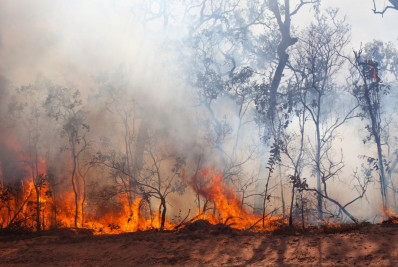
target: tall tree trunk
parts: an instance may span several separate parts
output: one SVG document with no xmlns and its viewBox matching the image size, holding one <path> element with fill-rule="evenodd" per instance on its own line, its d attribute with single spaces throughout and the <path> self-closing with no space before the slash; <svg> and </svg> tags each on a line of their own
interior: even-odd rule
<svg viewBox="0 0 398 267">
<path fill-rule="evenodd" d="M 293 207 L 294 203 L 295 191 L 295 186 L 293 182 L 292 188 L 290 208 L 289 219 L 289 226 L 291 227 L 293 224 Z"/>
<path fill-rule="evenodd" d="M 72 186 L 74 194 L 75 210 L 74 222 L 74 226 L 76 229 L 78 224 L 79 210 L 79 184 L 77 172 L 77 157 L 75 149 L 75 144 L 74 140 L 71 140 L 71 146 L 72 166 L 72 171 L 71 176 Z"/>
<path fill-rule="evenodd" d="M 262 213 L 262 209 L 263 199 L 261 196 L 264 191 L 262 190 L 265 186 L 266 182 L 266 174 L 267 168 L 266 168 L 268 160 L 269 154 L 269 146 L 271 135 L 271 127 L 265 127 L 264 130 L 263 136 L 264 140 L 265 141 L 261 142 L 260 149 L 260 164 L 258 174 L 258 179 L 256 185 L 256 192 L 257 196 L 255 197 L 254 202 L 253 213 L 257 214 L 261 214 Z"/>
<path fill-rule="evenodd" d="M 281 165 L 282 164 L 278 163 L 280 185 L 281 191 L 281 200 L 283 216 L 284 218 L 286 215 L 286 211 L 284 195 L 283 183 L 282 174 Z"/>
<path fill-rule="evenodd" d="M 40 191 L 37 185 L 35 185 L 36 201 L 36 229 L 37 231 L 41 231 L 40 212 L 40 208 L 41 210 L 40 203 Z"/>
<path fill-rule="evenodd" d="M 72 185 L 74 193 L 75 210 L 74 223 L 74 227 L 77 228 L 78 216 L 78 206 L 79 208 L 78 199 L 78 191 L 77 187 L 78 187 L 76 179 L 75 166 L 75 161 L 73 164 L 72 175 L 71 177 L 72 181 Z"/>
<path fill-rule="evenodd" d="M 130 165 L 132 160 L 130 156 L 130 137 L 129 126 L 127 120 L 127 118 L 123 118 L 123 121 L 125 129 L 124 141 L 125 147 L 126 164 L 127 168 L 127 172 L 130 176 L 131 174 L 131 169 Z M 130 185 L 131 187 L 131 178 L 127 177 L 125 178 L 129 180 L 127 186 L 124 182 L 125 186 L 126 187 L 130 187 L 130 188 L 126 188 L 128 198 L 127 196 L 130 214 L 132 211 L 133 199 L 131 195 L 132 195 L 131 189 Z"/>
<path fill-rule="evenodd" d="M 86 185 L 85 176 L 80 174 L 80 172 L 79 171 L 79 176 L 81 177 L 83 185 L 82 186 L 82 197 L 80 205 L 81 213 L 81 226 L 84 227 L 84 206 L 86 198 Z"/>
<path fill-rule="evenodd" d="M 132 197 L 135 198 L 135 194 L 137 190 L 136 186 L 136 182 L 138 179 L 142 168 L 144 163 L 144 155 L 146 144 L 148 140 L 148 133 L 149 123 L 146 119 L 142 119 L 141 123 L 140 124 L 139 130 L 137 138 L 136 146 L 134 154 L 134 160 L 132 173 L 132 177 L 129 178 L 130 188 L 131 191 L 133 192 Z"/>
<path fill-rule="evenodd" d="M 162 196 L 161 201 L 162 212 L 161 215 L 161 223 L 160 230 L 163 231 L 165 225 L 166 215 L 166 201 Z"/>
<path fill-rule="evenodd" d="M 380 136 L 380 124 L 378 120 L 377 114 L 379 107 L 375 107 L 375 104 L 372 105 L 372 101 L 371 101 L 369 93 L 370 87 L 365 80 L 365 94 L 364 94 L 367 104 L 368 113 L 371 120 L 371 130 L 375 140 L 377 147 L 378 159 L 380 176 L 380 180 L 381 192 L 383 208 L 388 208 L 388 194 L 385 174 L 383 161 L 383 157 Z"/>
<path fill-rule="evenodd" d="M 286 52 L 286 50 L 297 42 L 297 38 L 292 38 L 290 35 L 291 20 L 290 16 L 290 5 L 289 0 L 285 0 L 284 9 L 284 21 L 282 21 L 281 10 L 277 0 L 269 0 L 269 8 L 273 13 L 277 21 L 279 27 L 279 31 L 281 35 L 281 40 L 277 48 L 278 62 L 277 67 L 273 75 L 271 83 L 270 92 L 269 106 L 268 113 L 268 117 L 271 123 L 274 121 L 277 103 L 277 91 L 279 87 L 283 74 L 284 69 L 288 61 L 289 56 Z M 264 152 L 264 159 L 260 162 L 259 179 L 259 183 L 257 188 L 262 188 L 261 184 L 261 177 L 265 176 L 266 157 Z M 255 201 L 254 210 L 257 213 L 261 204 L 261 198 L 257 198 Z"/>
<path fill-rule="evenodd" d="M 318 192 L 322 192 L 321 187 L 320 165 L 321 142 L 320 138 L 319 119 L 319 114 L 318 116 L 318 120 L 316 123 L 316 140 L 317 144 L 316 149 L 316 159 L 315 157 L 316 168 L 317 188 Z M 323 219 L 323 217 L 322 196 L 319 193 L 317 196 L 317 203 L 318 219 L 320 223 Z"/>
<path fill-rule="evenodd" d="M 305 228 L 304 209 L 304 205 L 302 191 L 300 195 L 301 205 L 301 211 L 302 227 L 304 231 Z"/>
<path fill-rule="evenodd" d="M 265 226 L 265 218 L 266 206 L 266 202 L 268 198 L 268 190 L 269 182 L 272 172 L 270 169 L 269 172 L 266 183 L 264 192 L 263 207 L 262 214 L 263 221 L 262 223 L 264 229 Z"/>
<path fill-rule="evenodd" d="M 36 144 L 32 144 L 32 137 L 30 131 L 29 134 L 29 138 L 28 136 L 29 143 L 29 147 L 31 147 L 31 150 L 29 154 L 30 158 L 29 160 L 31 172 L 32 182 L 35 190 L 36 198 L 36 231 L 40 232 L 41 228 L 41 223 L 40 219 L 41 215 L 40 212 L 41 209 L 40 204 L 40 181 L 38 181 L 39 174 L 38 169 L 38 157 L 37 148 Z"/>
<path fill-rule="evenodd" d="M 279 31 L 281 35 L 281 40 L 277 48 L 278 62 L 277 67 L 273 76 L 270 89 L 270 100 L 269 115 L 271 122 L 274 120 L 276 108 L 277 91 L 279 87 L 283 74 L 284 69 L 288 61 L 289 56 L 286 52 L 287 49 L 298 41 L 297 38 L 292 38 L 290 34 L 291 21 L 290 8 L 290 0 L 285 0 L 284 9 L 284 22 L 282 19 L 280 7 L 277 0 L 272 0 L 269 2 L 271 11 L 273 12 L 277 21 L 279 27 Z"/>
<path fill-rule="evenodd" d="M 384 167 L 383 162 L 383 156 L 382 152 L 381 141 L 379 136 L 375 137 L 377 146 L 378 158 L 380 174 L 380 178 L 381 190 L 382 200 L 384 208 L 388 208 L 388 200 L 387 183 L 385 175 Z"/>
<path fill-rule="evenodd" d="M 55 190 L 56 189 L 52 188 L 52 193 L 53 203 L 52 207 L 53 217 L 51 224 L 51 228 L 57 228 L 58 224 L 57 226 L 57 212 L 56 199 Z"/>
</svg>

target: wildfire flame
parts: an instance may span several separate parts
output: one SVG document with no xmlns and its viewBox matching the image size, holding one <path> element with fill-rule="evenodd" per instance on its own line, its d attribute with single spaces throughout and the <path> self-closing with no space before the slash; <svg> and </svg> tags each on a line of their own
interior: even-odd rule
<svg viewBox="0 0 398 267">
<path fill-rule="evenodd" d="M 280 226 L 283 220 L 283 217 L 273 216 L 267 216 L 263 218 L 261 215 L 251 213 L 243 206 L 241 201 L 236 194 L 234 190 L 226 185 L 220 172 L 215 171 L 211 168 L 204 168 L 198 172 L 198 175 L 194 175 L 190 182 L 190 184 L 196 193 L 209 201 L 214 203 L 214 207 L 212 211 L 208 209 L 200 213 L 199 217 L 208 221 L 213 224 L 222 223 L 227 224 L 236 229 L 247 229 L 251 228 L 260 231 L 260 230 L 271 231 Z M 258 223 L 264 219 L 264 227 Z"/>
<path fill-rule="evenodd" d="M 26 177 L 21 184 L 22 195 L 10 195 L 7 205 L 3 205 L 0 211 L 0 225 L 2 229 L 15 222 L 23 223 L 25 227 L 35 229 L 36 220 L 35 211 L 38 205 L 40 206 L 41 222 L 41 229 L 47 229 L 59 227 L 74 227 L 74 196 L 72 192 L 65 192 L 56 198 L 50 193 L 49 184 L 45 182 L 41 184 L 39 190 L 35 190 L 35 185 L 31 177 Z M 237 229 L 247 229 L 251 227 L 255 230 L 273 230 L 281 224 L 281 217 L 264 217 L 266 227 L 261 227 L 262 216 L 253 214 L 243 207 L 236 193 L 224 183 L 221 173 L 214 171 L 210 168 L 205 168 L 191 179 L 190 183 L 197 194 L 214 204 L 214 208 L 203 211 L 194 218 L 208 220 L 211 224 L 223 223 Z M 160 214 L 153 214 L 148 205 L 147 201 L 141 198 L 136 198 L 130 206 L 126 196 L 120 194 L 119 199 L 121 208 L 117 210 L 97 211 L 89 211 L 85 213 L 81 227 L 92 229 L 95 233 L 100 234 L 141 231 L 152 229 L 159 229 L 161 224 Z M 45 177 L 45 161 L 40 159 L 40 174 Z M 167 220 L 164 229 L 174 229 L 176 225 Z M 6 188 L 0 187 L 1 192 L 6 193 Z M 192 185 L 200 183 L 201 187 Z M 14 208 L 7 210 L 6 206 Z"/>
<path fill-rule="evenodd" d="M 381 213 L 383 216 L 388 218 L 388 222 L 395 224 L 398 224 L 398 215 L 393 212 L 391 207 L 385 208 L 387 207 L 381 206 L 380 209 Z"/>
<path fill-rule="evenodd" d="M 25 228 L 32 230 L 45 230 L 55 228 L 75 226 L 75 194 L 71 189 L 55 190 L 49 179 L 47 164 L 43 158 L 34 158 L 22 149 L 15 140 L 5 146 L 11 151 L 18 151 L 18 168 L 23 172 L 23 178 L 16 184 L 10 185 L 4 182 L 5 178 L 0 168 L 0 229 L 16 227 Z M 190 222 L 199 219 L 204 219 L 213 224 L 222 223 L 236 229 L 250 229 L 256 231 L 270 231 L 285 223 L 283 218 L 275 216 L 265 216 L 251 213 L 243 206 L 241 201 L 233 189 L 226 184 L 221 173 L 216 171 L 212 168 L 203 168 L 189 179 L 185 179 L 186 184 L 190 186 L 195 193 L 209 204 L 191 218 Z M 148 199 L 138 197 L 132 200 L 128 199 L 127 194 L 120 193 L 116 196 L 117 208 L 92 207 L 88 208 L 82 203 L 82 214 L 79 218 L 78 227 L 93 229 L 94 233 L 101 234 L 141 231 L 152 229 L 161 229 L 161 218 L 160 209 L 153 213 Z M 181 222 L 171 223 L 167 216 L 163 229 L 168 230 L 175 229 Z"/>
</svg>

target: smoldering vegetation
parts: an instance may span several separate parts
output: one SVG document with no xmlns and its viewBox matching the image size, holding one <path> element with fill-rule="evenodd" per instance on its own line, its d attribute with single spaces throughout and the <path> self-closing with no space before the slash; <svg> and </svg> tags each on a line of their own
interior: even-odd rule
<svg viewBox="0 0 398 267">
<path fill-rule="evenodd" d="M 267 230 L 286 224 L 303 226 L 328 222 L 336 223 L 367 220 L 378 222 L 382 216 L 392 216 L 396 208 L 397 120 L 395 115 L 397 100 L 398 50 L 392 43 L 364 39 L 364 47 L 352 47 L 349 27 L 338 10 L 327 9 L 318 1 L 298 2 L 285 7 L 277 1 L 155 1 L 84 1 L 43 1 L 39 3 L 4 1 L 0 4 L 0 124 L 0 228 L 5 229 L 30 229 L 41 230 L 58 227 L 85 227 L 100 232 L 134 231 L 152 229 L 171 229 L 200 218 L 242 229 Z M 311 12 L 315 17 L 310 23 L 286 22 L 302 12 Z"/>
</svg>

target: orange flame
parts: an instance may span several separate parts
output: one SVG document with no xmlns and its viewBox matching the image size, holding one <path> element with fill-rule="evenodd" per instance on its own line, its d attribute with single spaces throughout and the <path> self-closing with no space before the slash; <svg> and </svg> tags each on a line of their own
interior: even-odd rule
<svg viewBox="0 0 398 267">
<path fill-rule="evenodd" d="M 24 152 L 14 139 L 8 146 L 12 146 L 18 155 L 19 168 L 23 170 L 24 176 L 17 185 L 7 185 L 3 183 L 4 179 L 0 165 L 0 229 L 15 226 L 28 228 L 36 231 L 38 222 L 40 222 L 40 229 L 44 230 L 61 227 L 74 227 L 75 213 L 75 196 L 72 189 L 68 187 L 61 192 L 54 189 L 48 179 L 46 161 L 41 158 L 32 162 L 29 154 Z M 210 168 L 203 168 L 186 183 L 191 186 L 197 195 L 205 199 L 213 205 L 212 209 L 207 209 L 200 211 L 196 219 L 204 219 L 213 224 L 222 223 L 238 229 L 251 229 L 255 231 L 270 231 L 285 223 L 281 217 L 274 217 L 268 216 L 264 218 L 260 215 L 251 213 L 243 206 L 238 196 L 233 189 L 225 184 L 222 174 Z M 119 193 L 114 200 L 119 204 L 115 207 L 90 206 L 86 203 L 80 202 L 83 210 L 78 226 L 91 229 L 97 234 L 107 234 L 125 232 L 143 231 L 153 229 L 159 229 L 161 225 L 160 209 L 156 212 L 152 211 L 148 199 L 141 198 L 129 199 L 127 194 Z M 166 217 L 164 229 L 171 230 L 175 228 L 176 224 L 171 223 Z M 36 218 L 39 213 L 41 218 Z M 35 164 L 26 164 L 30 162 Z"/>
<path fill-rule="evenodd" d="M 394 224 L 398 224 L 398 218 L 397 214 L 396 214 L 392 211 L 392 207 L 389 207 L 387 208 L 382 205 L 381 204 L 380 209 L 381 213 L 383 217 L 387 217 L 389 222 Z"/>
<path fill-rule="evenodd" d="M 242 206 L 241 202 L 233 189 L 225 185 L 222 174 L 218 172 L 214 171 L 210 168 L 206 168 L 199 171 L 198 175 L 193 176 L 190 183 L 195 192 L 209 201 L 215 203 L 213 213 L 206 209 L 200 217 L 207 220 L 212 224 L 221 223 L 227 224 L 236 229 L 244 229 L 253 228 L 258 231 L 271 231 L 277 229 L 283 221 L 283 217 L 272 216 L 267 216 L 263 219 L 261 215 L 256 215 L 249 212 Z M 265 221 L 263 229 L 261 224 L 258 223 L 263 220 Z"/>
</svg>

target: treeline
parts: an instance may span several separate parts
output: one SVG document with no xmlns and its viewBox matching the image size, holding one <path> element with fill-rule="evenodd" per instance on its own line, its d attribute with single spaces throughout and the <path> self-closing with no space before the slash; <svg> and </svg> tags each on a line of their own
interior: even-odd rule
<svg viewBox="0 0 398 267">
<path fill-rule="evenodd" d="M 168 68 L 170 84 L 160 85 L 158 81 L 140 83 L 140 77 L 126 70 L 112 70 L 93 79 L 94 89 L 61 84 L 42 77 L 28 85 L 8 88 L 2 103 L 0 167 L 1 227 L 8 228 L 21 225 L 39 230 L 60 226 L 61 217 L 71 218 L 68 226 L 89 227 L 89 221 L 105 217 L 111 221 L 122 216 L 126 222 L 138 220 L 134 212 L 154 222 L 151 227 L 164 229 L 173 214 L 178 222 L 187 217 L 211 212 L 216 216 L 222 214 L 210 185 L 215 185 L 210 177 L 200 177 L 200 173 L 209 167 L 221 172 L 226 188 L 233 188 L 235 193 L 220 191 L 220 195 L 231 194 L 229 201 L 239 196 L 240 208 L 263 216 L 280 215 L 288 219 L 289 224 L 321 223 L 329 219 L 358 221 L 370 215 L 352 208 L 365 204 L 374 207 L 381 204 L 384 209 L 396 209 L 397 121 L 395 114 L 397 97 L 395 90 L 398 73 L 398 52 L 392 43 L 374 41 L 353 48 L 350 41 L 350 28 L 336 9 L 321 10 L 320 1 L 218 1 L 194 0 L 189 2 L 165 1 L 163 5 L 150 5 L 135 9 L 135 20 L 151 32 L 166 36 L 158 49 L 168 56 L 165 62 L 159 59 L 159 64 Z M 308 26 L 292 25 L 292 19 L 309 7 L 313 8 L 314 18 Z M 182 29 L 178 34 L 171 34 L 176 29 Z"/>
</svg>

